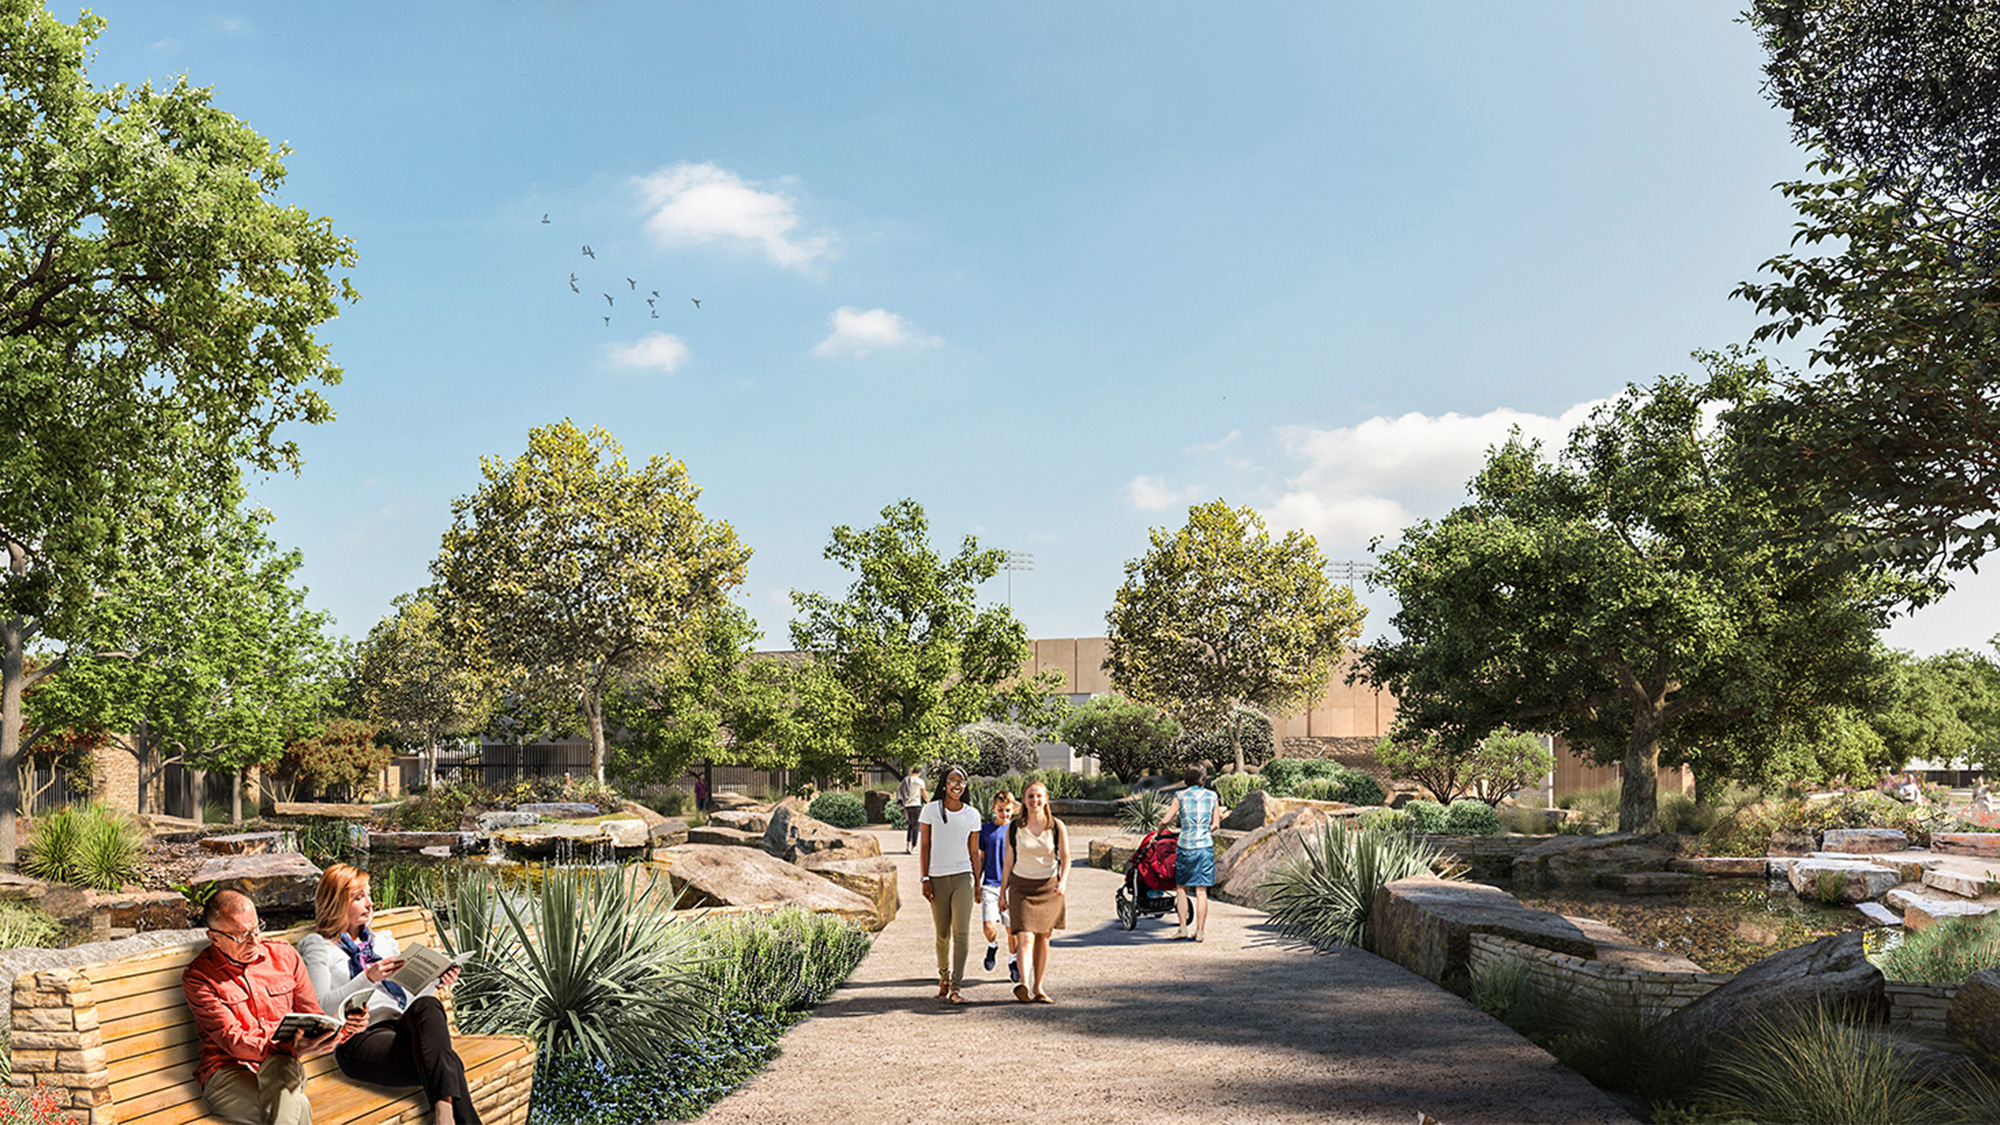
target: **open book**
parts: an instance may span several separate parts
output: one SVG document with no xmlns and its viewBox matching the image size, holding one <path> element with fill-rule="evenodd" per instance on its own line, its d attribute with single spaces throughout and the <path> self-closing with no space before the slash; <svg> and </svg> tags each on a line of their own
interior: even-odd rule
<svg viewBox="0 0 2000 1125">
<path fill-rule="evenodd" d="M 337 1029 L 341 1026 L 341 1021 L 323 1014 L 295 1012 L 284 1016 L 272 1034 L 273 1041 L 282 1042 L 287 1041 L 300 1034 L 312 1038 Z"/>
<path fill-rule="evenodd" d="M 448 969 L 455 965 L 463 965 L 471 956 L 470 952 L 460 954 L 456 957 L 447 957 L 444 953 L 421 944 L 415 944 L 399 953 L 405 964 L 387 980 L 413 995 L 430 986 Z"/>
</svg>

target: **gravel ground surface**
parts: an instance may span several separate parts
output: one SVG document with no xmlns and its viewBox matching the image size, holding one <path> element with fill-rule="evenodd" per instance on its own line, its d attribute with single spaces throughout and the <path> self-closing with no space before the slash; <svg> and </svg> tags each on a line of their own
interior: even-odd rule
<svg viewBox="0 0 2000 1125">
<path fill-rule="evenodd" d="M 720 1102 L 701 1120 L 718 1123 L 927 1122 L 969 1114 L 1037 1122 L 1415 1122 L 1421 1110 L 1446 1125 L 1492 1122 L 1633 1123 L 1610 1097 L 1496 1020 L 1392 963 L 1354 949 L 1321 955 L 1269 931 L 1260 912 L 1214 903 L 1205 943 L 1175 942 L 1171 919 L 1142 919 L 1137 932 L 1122 931 L 1112 909 L 1121 876 L 1080 865 L 1070 874 L 1068 930 L 1057 932 L 1047 985 L 1055 1006 L 1015 1003 L 1003 961 L 993 974 L 977 967 L 984 947 L 976 924 L 965 1006 L 938 1002 L 930 916 L 899 832 L 878 835 L 901 871 L 903 908 L 850 980 L 808 1020 L 786 1034 L 782 1053 L 765 1072 Z"/>
</svg>

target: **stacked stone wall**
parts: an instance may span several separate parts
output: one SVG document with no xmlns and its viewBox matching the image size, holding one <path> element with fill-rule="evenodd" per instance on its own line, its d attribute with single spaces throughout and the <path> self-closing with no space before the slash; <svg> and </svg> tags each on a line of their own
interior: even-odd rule
<svg viewBox="0 0 2000 1125">
<path fill-rule="evenodd" d="M 111 1108 L 110 1078 L 99 1022 L 93 982 L 79 971 L 62 968 L 21 975 L 13 983 L 11 1028 L 12 1086 L 26 1091 L 42 1086 L 58 1092 L 57 1119 L 84 1125 L 107 1125 L 116 1118 Z"/>
</svg>

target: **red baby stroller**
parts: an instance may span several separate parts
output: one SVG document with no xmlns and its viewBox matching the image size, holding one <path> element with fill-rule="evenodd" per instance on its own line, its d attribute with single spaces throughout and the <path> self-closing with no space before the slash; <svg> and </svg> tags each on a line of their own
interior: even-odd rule
<svg viewBox="0 0 2000 1125">
<path fill-rule="evenodd" d="M 1124 883 L 1116 893 L 1116 915 L 1126 931 L 1134 930 L 1142 916 L 1159 916 L 1175 911 L 1176 860 L 1179 832 L 1173 828 L 1160 828 L 1144 837 L 1126 866 Z"/>
</svg>

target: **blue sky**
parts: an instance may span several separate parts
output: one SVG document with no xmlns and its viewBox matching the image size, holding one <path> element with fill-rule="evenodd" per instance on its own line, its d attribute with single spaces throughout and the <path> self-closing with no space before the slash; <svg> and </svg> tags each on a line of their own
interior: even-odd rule
<svg viewBox="0 0 2000 1125">
<path fill-rule="evenodd" d="M 833 524 L 862 524 L 905 495 L 924 503 L 941 544 L 966 535 L 1036 556 L 1012 586 L 1015 607 L 1035 636 L 1097 635 L 1126 561 L 1193 502 L 1221 497 L 1314 532 L 1331 558 L 1365 558 L 1368 539 L 1451 507 L 1485 448 L 1514 424 L 1554 439 L 1592 402 L 1690 363 L 1688 352 L 1746 340 L 1754 318 L 1728 292 L 1789 239 L 1791 215 L 1770 186 L 1804 170 L 1784 119 L 1760 97 L 1756 43 L 1728 3 L 816 4 L 461 3 L 232 6 L 111 0 L 91 75 L 100 84 L 186 75 L 256 129 L 294 148 L 285 197 L 358 241 L 361 301 L 323 331 L 347 380 L 329 393 L 339 421 L 303 431 L 305 473 L 256 485 L 283 542 L 303 549 L 312 598 L 357 637 L 427 575 L 454 498 L 476 487 L 481 455 L 518 456 L 529 428 L 566 418 L 611 430 L 634 460 L 663 453 L 686 461 L 708 515 L 728 520 L 755 552 L 742 598 L 782 648 L 792 589 L 840 589 L 843 573 L 820 558 Z M 1985 644 L 1990 596 L 1976 585 L 1893 631 L 1891 641 L 1921 651 Z M 1372 593 L 1370 637 L 1385 627 L 1391 603 Z"/>
</svg>

